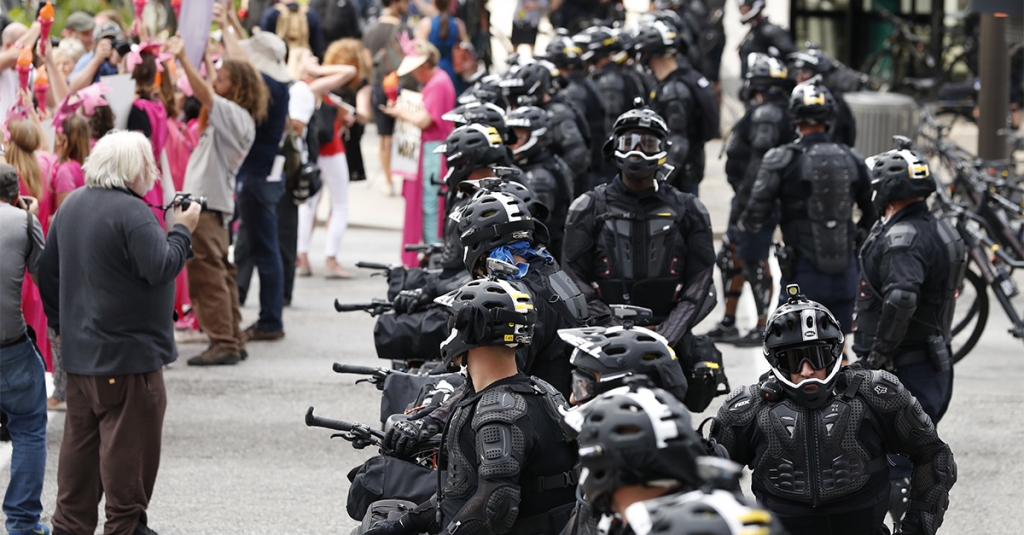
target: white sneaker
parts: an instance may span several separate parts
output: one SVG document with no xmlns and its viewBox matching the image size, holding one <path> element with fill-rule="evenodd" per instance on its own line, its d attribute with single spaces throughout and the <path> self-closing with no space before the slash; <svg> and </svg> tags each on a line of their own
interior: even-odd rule
<svg viewBox="0 0 1024 535">
<path fill-rule="evenodd" d="M 189 330 L 187 331 L 175 331 L 175 342 L 179 344 L 188 344 L 209 343 L 209 336 L 198 330 Z"/>
</svg>

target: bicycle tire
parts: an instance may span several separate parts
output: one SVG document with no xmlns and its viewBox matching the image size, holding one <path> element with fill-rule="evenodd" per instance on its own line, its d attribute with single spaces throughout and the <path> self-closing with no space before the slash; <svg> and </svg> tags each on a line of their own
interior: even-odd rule
<svg viewBox="0 0 1024 535">
<path fill-rule="evenodd" d="M 952 327 L 952 333 L 954 345 L 958 342 L 957 335 L 965 329 L 974 320 L 975 322 L 967 338 L 957 347 L 953 347 L 952 358 L 954 365 L 964 358 L 975 346 L 984 332 L 989 313 L 989 297 L 987 293 L 987 285 L 984 279 L 972 270 L 968 268 L 964 282 L 965 286 L 969 284 L 973 289 L 975 297 L 966 315 Z M 958 297 L 957 307 L 961 304 Z"/>
</svg>

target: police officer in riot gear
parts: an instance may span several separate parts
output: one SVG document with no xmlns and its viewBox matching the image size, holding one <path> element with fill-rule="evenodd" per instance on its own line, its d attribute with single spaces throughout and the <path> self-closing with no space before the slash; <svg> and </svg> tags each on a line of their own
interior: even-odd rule
<svg viewBox="0 0 1024 535">
<path fill-rule="evenodd" d="M 795 285 L 786 288 L 789 300 L 774 312 L 765 329 L 763 352 L 771 367 L 758 384 L 738 388 L 729 395 L 712 425 L 712 437 L 727 449 L 732 459 L 752 469 L 752 489 L 759 502 L 778 517 L 792 535 L 833 535 L 889 533 L 883 525 L 890 491 L 886 454 L 897 452 L 907 455 L 913 464 L 914 484 L 909 493 L 909 509 L 898 533 L 934 534 L 942 522 L 957 472 L 950 448 L 939 437 L 933 423 L 914 397 L 892 373 L 842 366 L 843 332 L 835 318 L 821 305 L 804 297 Z"/>
<path fill-rule="evenodd" d="M 713 281 L 714 254 L 709 216 L 703 204 L 695 197 L 655 178 L 668 156 L 666 144 L 670 130 L 660 116 L 646 107 L 627 112 L 615 123 L 612 136 L 605 146 L 605 153 L 614 159 L 622 174 L 614 180 L 578 197 L 569 210 L 563 254 L 564 267 L 586 294 L 592 317 L 610 317 L 609 304 L 636 305 L 651 309 L 656 330 L 678 351 L 681 343 L 692 341 L 690 331 L 714 306 Z M 692 381 L 689 386 L 697 398 L 709 402 L 714 393 L 699 392 Z M 717 380 L 724 382 L 723 370 L 717 370 Z M 690 407 L 700 411 L 705 407 Z M 689 375 L 695 372 L 683 369 Z"/>
<path fill-rule="evenodd" d="M 820 77 L 821 84 L 828 89 L 835 101 L 836 107 L 836 116 L 829 129 L 829 135 L 833 142 L 842 144 L 851 147 L 855 147 L 856 137 L 856 126 L 855 119 L 848 105 L 843 97 L 843 90 L 841 84 L 832 82 L 845 77 L 842 73 L 848 69 L 817 48 L 810 49 L 789 54 L 788 59 L 790 70 L 797 84 L 802 84 L 816 76 Z"/>
<path fill-rule="evenodd" d="M 564 159 L 574 173 L 574 189 L 579 190 L 586 180 L 591 161 L 590 144 L 590 135 L 586 120 L 581 111 L 559 94 L 552 94 L 552 70 L 557 71 L 551 63 L 544 61 L 536 61 L 512 67 L 501 82 L 507 100 L 512 108 L 525 105 L 537 106 L 547 111 L 551 117 L 552 128 L 550 132 L 553 151 Z"/>
<path fill-rule="evenodd" d="M 510 145 L 515 142 L 514 132 L 509 129 L 505 122 L 505 110 L 494 103 L 477 101 L 459 105 L 451 111 L 442 115 L 442 119 L 452 122 L 455 128 L 476 124 L 497 129 L 504 145 Z"/>
<path fill-rule="evenodd" d="M 710 82 L 691 67 L 678 61 L 677 54 L 688 49 L 689 44 L 684 41 L 677 29 L 662 18 L 655 16 L 655 20 L 638 28 L 633 44 L 633 50 L 638 56 L 640 61 L 650 69 L 657 81 L 651 100 L 652 108 L 669 125 L 667 162 L 676 169 L 669 181 L 675 188 L 687 193 L 697 194 L 699 182 L 703 179 L 705 161 L 704 142 L 718 136 L 718 107 Z"/>
<path fill-rule="evenodd" d="M 691 42 L 695 45 L 695 49 L 704 62 L 695 64 L 706 77 L 715 84 L 717 94 L 721 58 L 724 51 L 725 37 L 723 20 L 724 8 L 724 0 L 657 0 L 654 4 L 656 10 L 671 10 L 677 13 L 686 25 L 692 36 Z"/>
<path fill-rule="evenodd" d="M 494 104 L 504 109 L 508 107 L 509 105 L 501 85 L 502 76 L 498 74 L 489 74 L 479 79 L 456 99 L 457 104 L 460 105 L 476 102 L 489 103 Z"/>
<path fill-rule="evenodd" d="M 582 57 L 583 51 L 564 30 L 560 30 L 558 35 L 553 37 L 546 50 L 543 57 L 557 67 L 560 73 L 559 82 L 562 87 L 559 93 L 581 111 L 586 120 L 591 140 L 605 140 L 607 133 L 607 127 L 605 123 L 606 112 L 598 89 L 592 80 L 586 77 L 586 66 Z M 600 143 L 590 143 L 591 157 L 588 183 L 584 186 L 588 190 L 599 183 L 604 183 L 615 173 L 614 168 L 602 158 Z"/>
<path fill-rule="evenodd" d="M 522 168 L 526 184 L 534 193 L 538 201 L 548 207 L 549 213 L 544 217 L 540 217 L 549 230 L 550 236 L 548 246 L 557 259 L 561 256 L 562 239 L 564 235 L 564 224 L 570 203 L 575 198 L 571 178 L 572 174 L 566 163 L 550 151 L 550 121 L 547 112 L 534 106 L 523 106 L 510 112 L 507 121 L 508 127 L 516 133 L 517 142 L 511 146 L 515 163 Z"/>
<path fill-rule="evenodd" d="M 796 139 L 787 110 L 792 83 L 787 77 L 785 66 L 778 60 L 764 54 L 756 53 L 747 58 L 748 67 L 744 81 L 743 93 L 748 103 L 746 113 L 735 125 L 726 147 L 727 160 L 726 167 L 727 178 L 736 193 L 732 203 L 729 225 L 716 261 L 721 272 L 726 303 L 724 318 L 708 335 L 714 339 L 744 347 L 755 347 L 761 345 L 761 335 L 771 304 L 773 281 L 768 259 L 776 220 L 769 221 L 760 232 L 739 229 L 739 218 L 746 204 L 765 153 Z M 735 320 L 736 311 L 745 282 L 749 284 L 753 295 L 757 314 L 757 327 L 740 336 Z"/>
<path fill-rule="evenodd" d="M 573 37 L 573 41 L 582 51 L 580 57 L 591 69 L 590 77 L 597 88 L 605 111 L 604 131 L 608 132 L 619 116 L 630 109 L 634 100 L 639 97 L 646 103 L 650 92 L 640 78 L 639 72 L 624 65 L 617 60 L 625 60 L 626 55 L 622 53 L 623 43 L 619 38 L 619 31 L 604 26 L 595 26 L 587 29 Z"/>
<path fill-rule="evenodd" d="M 444 428 L 437 464 L 446 477 L 439 477 L 437 496 L 396 520 L 382 522 L 366 533 L 376 535 L 412 535 L 422 533 L 478 533 L 549 534 L 562 530 L 574 505 L 576 448 L 560 427 L 558 411 L 566 405 L 564 399 L 550 384 L 517 370 L 516 349 L 532 342 L 536 315 L 530 295 L 515 283 L 495 280 L 475 280 L 437 300 L 450 310 L 450 335 L 440 348 L 445 366 L 464 366 L 468 374 L 466 394 L 457 400 L 453 413 Z"/>
<path fill-rule="evenodd" d="M 740 45 L 739 52 L 742 69 L 741 74 L 745 76 L 748 66 L 744 61 L 753 53 L 762 53 L 782 60 L 793 53 L 798 51 L 787 31 L 769 22 L 763 12 L 766 0 L 737 0 L 739 9 L 741 22 L 751 25 L 750 30 Z"/>
<path fill-rule="evenodd" d="M 742 217 L 743 226 L 750 231 L 774 231 L 773 213 L 778 201 L 781 205 L 781 225 L 785 246 L 777 254 L 782 272 L 782 285 L 799 284 L 809 298 L 825 306 L 838 320 L 843 333 L 850 333 L 858 280 L 856 245 L 859 227 L 866 231 L 875 220 L 871 197 L 871 185 L 868 171 L 860 155 L 848 147 L 830 140 L 827 130 L 836 116 L 836 105 L 827 88 L 812 81 L 796 86 L 789 101 L 789 114 L 801 135 L 797 141 L 769 151 L 764 157 L 746 209 Z M 862 211 L 860 221 L 856 226 L 852 220 L 854 201 Z"/>
</svg>

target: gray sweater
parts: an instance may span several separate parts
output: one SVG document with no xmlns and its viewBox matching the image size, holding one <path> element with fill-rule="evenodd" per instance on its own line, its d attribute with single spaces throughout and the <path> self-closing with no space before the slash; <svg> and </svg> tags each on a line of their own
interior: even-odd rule
<svg viewBox="0 0 1024 535">
<path fill-rule="evenodd" d="M 183 225 L 176 225 L 166 235 L 149 207 L 140 199 L 125 190 L 86 187 L 75 191 L 65 200 L 50 227 L 39 271 L 40 290 L 49 323 L 61 336 L 63 365 L 67 373 L 97 376 L 135 374 L 154 371 L 177 358 L 173 332 L 174 280 L 191 254 L 191 234 Z"/>
</svg>

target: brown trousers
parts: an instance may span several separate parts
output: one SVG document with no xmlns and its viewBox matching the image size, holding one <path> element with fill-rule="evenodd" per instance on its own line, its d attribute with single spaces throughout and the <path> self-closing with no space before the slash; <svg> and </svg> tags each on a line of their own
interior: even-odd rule
<svg viewBox="0 0 1024 535">
<path fill-rule="evenodd" d="M 202 212 L 197 227 L 192 234 L 193 257 L 187 261 L 188 284 L 193 307 L 200 327 L 210 337 L 210 345 L 236 353 L 242 349 L 241 316 L 239 308 L 239 295 L 236 279 L 237 267 L 228 259 L 230 240 L 229 233 L 222 223 L 223 215 L 218 212 Z"/>
<path fill-rule="evenodd" d="M 89 376 L 67 373 L 67 412 L 57 474 L 58 492 L 56 508 L 53 518 L 54 531 L 82 535 L 93 535 L 98 522 L 97 508 L 102 496 L 106 497 L 104 535 L 132 535 L 140 521 L 146 522 L 145 512 L 152 495 L 160 460 L 162 428 L 166 405 L 166 396 L 162 368 L 150 373 L 115 376 Z"/>
</svg>

